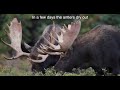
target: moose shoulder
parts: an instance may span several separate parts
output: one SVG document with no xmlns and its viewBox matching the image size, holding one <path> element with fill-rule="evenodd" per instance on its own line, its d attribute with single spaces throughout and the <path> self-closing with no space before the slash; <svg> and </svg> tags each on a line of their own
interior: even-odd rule
<svg viewBox="0 0 120 90">
<path fill-rule="evenodd" d="M 91 30 L 87 33 L 82 36 L 77 37 L 77 38 L 74 42 L 71 49 L 69 49 L 64 57 L 60 57 L 62 58 L 56 63 L 55 68 L 56 70 L 61 71 L 70 71 L 74 68 L 85 68 L 92 67 L 97 73 L 98 74 L 103 74 L 102 68 L 106 68 L 114 74 L 119 74 L 120 72 L 120 29 L 119 29 L 116 27 L 109 25 L 99 25 Z"/>
</svg>

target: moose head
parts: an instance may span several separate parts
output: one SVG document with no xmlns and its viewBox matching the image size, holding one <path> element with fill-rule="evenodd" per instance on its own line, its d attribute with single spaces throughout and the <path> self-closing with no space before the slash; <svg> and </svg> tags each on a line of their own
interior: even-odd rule
<svg viewBox="0 0 120 90">
<path fill-rule="evenodd" d="M 17 18 L 14 18 L 11 22 L 9 26 L 8 24 L 9 32 L 6 31 L 6 33 L 8 36 L 11 42 L 11 44 L 9 44 L 6 42 L 1 38 L 1 39 L 3 43 L 11 48 L 16 51 L 16 55 L 10 58 L 6 57 L 5 58 L 9 60 L 12 60 L 18 58 L 22 56 L 24 56 L 28 57 L 29 60 L 33 62 L 38 63 L 44 62 L 49 55 L 60 55 L 66 51 L 70 48 L 74 41 L 77 37 L 80 31 L 81 23 L 82 22 L 78 21 L 73 22 L 67 26 L 65 25 L 61 28 L 60 26 L 55 24 L 56 23 L 52 23 L 54 24 L 47 27 L 46 28 L 42 34 L 40 38 L 35 44 L 33 47 L 30 46 L 26 43 L 24 43 L 27 48 L 28 46 L 28 49 L 31 49 L 29 53 L 23 52 L 21 48 L 22 36 L 22 27 L 21 22 L 18 22 Z"/>
</svg>

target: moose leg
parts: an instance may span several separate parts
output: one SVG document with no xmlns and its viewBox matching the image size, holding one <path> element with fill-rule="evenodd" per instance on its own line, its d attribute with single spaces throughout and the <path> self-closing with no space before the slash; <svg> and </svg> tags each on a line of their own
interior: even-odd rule
<svg viewBox="0 0 120 90">
<path fill-rule="evenodd" d="M 120 74 L 120 63 L 119 59 L 120 61 L 118 54 L 116 54 L 117 56 L 116 57 L 112 57 L 111 60 L 111 66 L 113 75 L 115 75 L 115 76 L 119 74 Z M 114 60 L 114 64 L 113 62 Z"/>
</svg>

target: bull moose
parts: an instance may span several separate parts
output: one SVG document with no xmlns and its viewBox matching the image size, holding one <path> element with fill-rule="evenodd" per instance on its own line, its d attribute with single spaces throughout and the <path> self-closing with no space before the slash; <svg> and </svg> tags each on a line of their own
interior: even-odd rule
<svg viewBox="0 0 120 90">
<path fill-rule="evenodd" d="M 32 70 L 35 70 L 40 71 L 45 69 L 43 68 L 46 68 L 52 65 L 56 65 L 53 67 L 58 71 L 65 71 L 69 72 L 72 71 L 73 68 L 86 68 L 91 67 L 95 70 L 98 75 L 100 74 L 101 76 L 103 73 L 102 68 L 106 68 L 107 69 L 114 74 L 119 74 L 120 72 L 120 31 L 117 27 L 109 25 L 99 25 L 91 30 L 85 34 L 81 36 L 78 35 L 80 31 L 81 23 L 80 21 L 73 22 L 67 26 L 65 24 L 61 29 L 61 26 L 53 24 L 54 25 L 49 25 L 44 31 L 37 43 L 32 47 L 29 46 L 30 50 L 30 53 L 26 53 L 21 50 L 22 30 L 21 23 L 18 23 L 17 19 L 15 18 L 14 18 L 9 27 L 10 33 L 7 33 L 10 38 L 11 42 L 11 44 L 9 44 L 2 40 L 4 43 L 14 49 L 17 53 L 15 57 L 5 59 L 12 59 L 17 58 L 24 55 L 28 57 L 32 64 Z M 26 46 L 28 46 L 27 43 Z"/>
</svg>

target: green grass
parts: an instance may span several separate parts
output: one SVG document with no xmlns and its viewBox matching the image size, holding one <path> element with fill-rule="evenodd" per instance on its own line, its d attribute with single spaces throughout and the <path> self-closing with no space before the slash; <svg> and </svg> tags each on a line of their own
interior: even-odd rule
<svg viewBox="0 0 120 90">
<path fill-rule="evenodd" d="M 42 72 L 34 73 L 30 71 L 27 71 L 23 69 L 19 69 L 19 70 L 14 67 L 11 68 L 7 67 L 2 67 L 4 68 L 0 68 L 0 76 L 96 76 L 96 74 L 92 68 L 91 67 L 87 69 L 81 69 L 83 70 L 77 69 L 76 68 L 74 73 L 74 70 L 72 73 L 66 72 L 62 73 L 64 72 L 57 72 L 52 68 L 50 68 L 46 69 L 44 75 Z M 111 73 L 107 73 L 106 76 L 112 76 Z M 120 76 L 119 74 L 118 76 Z"/>
<path fill-rule="evenodd" d="M 19 69 L 19 70 L 14 67 L 11 68 L 7 67 L 2 67 L 4 68 L 0 68 L 0 76 L 95 76 L 95 74 L 94 70 L 91 69 L 93 68 L 89 68 L 85 70 L 78 70 L 78 72 L 77 73 L 73 73 L 63 72 L 65 73 L 61 72 L 56 72 L 53 68 L 49 68 L 45 70 L 45 74 L 44 74 L 41 72 L 33 74 L 33 72 L 24 70 L 25 69 Z"/>
<path fill-rule="evenodd" d="M 34 73 L 31 71 L 31 63 L 25 59 L 23 58 L 19 60 L 16 60 L 8 61 L 2 58 L 4 56 L 0 56 L 0 76 L 96 76 L 96 73 L 95 72 L 91 67 L 86 69 L 78 69 L 74 68 L 73 70 L 74 71 L 70 73 L 68 72 L 55 72 L 57 71 L 53 69 L 55 68 L 53 67 L 46 69 L 44 75 L 42 72 Z M 112 76 L 111 73 L 107 73 L 105 69 L 104 71 L 106 74 L 106 76 Z M 118 76 L 120 76 L 119 74 Z"/>
</svg>

